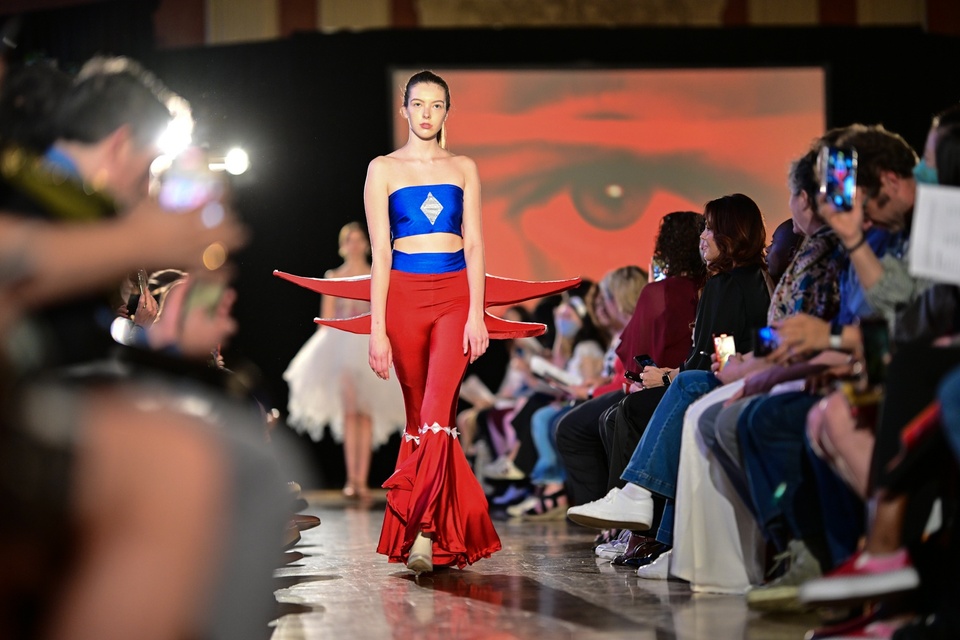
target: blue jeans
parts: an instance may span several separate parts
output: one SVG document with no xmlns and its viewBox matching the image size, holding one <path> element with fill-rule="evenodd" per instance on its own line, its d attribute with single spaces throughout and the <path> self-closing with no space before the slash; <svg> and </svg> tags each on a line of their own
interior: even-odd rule
<svg viewBox="0 0 960 640">
<path fill-rule="evenodd" d="M 669 387 L 650 418 L 642 437 L 621 477 L 625 481 L 639 485 L 667 499 L 660 525 L 656 537 L 662 543 L 672 545 L 672 532 L 676 486 L 679 470 L 681 439 L 684 416 L 688 407 L 701 397 L 720 386 L 720 382 L 712 372 L 698 370 L 682 371 Z"/>
<path fill-rule="evenodd" d="M 802 523 L 809 523 L 808 514 L 819 512 L 815 505 L 803 504 L 810 502 L 797 497 L 804 477 L 804 467 L 807 458 L 805 439 L 806 415 L 820 398 L 800 391 L 770 396 L 762 395 L 751 401 L 741 413 L 738 423 L 738 437 L 753 508 L 766 539 L 783 550 L 790 539 L 801 538 Z M 810 478 L 808 466 L 806 478 Z"/>
<path fill-rule="evenodd" d="M 531 473 L 531 480 L 536 484 L 563 483 L 566 478 L 566 473 L 559 459 L 556 446 L 556 429 L 560 419 L 573 408 L 572 404 L 559 405 L 551 404 L 540 408 L 534 412 L 531 418 L 531 431 L 538 455 L 536 463 Z"/>
</svg>

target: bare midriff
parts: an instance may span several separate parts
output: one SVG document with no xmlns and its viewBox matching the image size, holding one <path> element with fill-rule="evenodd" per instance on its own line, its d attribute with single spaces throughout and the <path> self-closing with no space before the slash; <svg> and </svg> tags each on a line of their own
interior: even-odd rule
<svg viewBox="0 0 960 640">
<path fill-rule="evenodd" d="M 394 241 L 394 249 L 406 253 L 449 253 L 456 252 L 464 248 L 463 239 L 458 235 L 451 233 L 433 233 L 402 237 Z"/>
</svg>

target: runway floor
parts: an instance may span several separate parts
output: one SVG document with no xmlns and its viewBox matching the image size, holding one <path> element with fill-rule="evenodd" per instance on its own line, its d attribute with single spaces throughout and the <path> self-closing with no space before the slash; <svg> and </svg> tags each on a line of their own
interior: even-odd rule
<svg viewBox="0 0 960 640">
<path fill-rule="evenodd" d="M 550 640 L 631 639 L 799 639 L 819 621 L 814 615 L 762 615 L 748 610 L 742 596 L 693 594 L 683 581 L 649 581 L 637 577 L 634 570 L 597 560 L 590 545 L 596 532 L 564 521 L 546 522 L 496 521 L 504 550 L 463 570 L 445 569 L 416 580 L 411 572 L 375 553 L 384 505 L 382 492 L 365 506 L 342 498 L 336 490 L 304 494 L 311 506 L 304 512 L 321 517 L 322 525 L 303 532 L 301 541 L 288 553 L 289 562 L 275 572 L 279 612 L 271 640 L 294 640 L 321 638 L 498 639 L 546 638 Z"/>
</svg>

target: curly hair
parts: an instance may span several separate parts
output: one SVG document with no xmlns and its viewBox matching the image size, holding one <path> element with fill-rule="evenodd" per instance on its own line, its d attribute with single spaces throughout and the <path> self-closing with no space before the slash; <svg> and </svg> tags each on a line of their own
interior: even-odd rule
<svg viewBox="0 0 960 640">
<path fill-rule="evenodd" d="M 763 216 L 757 204 L 748 196 L 737 193 L 719 198 L 706 203 L 704 213 L 706 225 L 713 233 L 714 240 L 719 250 L 719 257 L 707 266 L 707 271 L 711 276 L 728 271 L 736 267 L 758 264 L 765 270 L 766 233 Z"/>
<path fill-rule="evenodd" d="M 653 260 L 662 267 L 666 274 L 672 276 L 687 276 L 699 282 L 704 281 L 706 270 L 698 249 L 699 239 L 705 225 L 705 218 L 701 213 L 690 211 L 678 211 L 667 214 L 661 219 L 653 256 Z"/>
<path fill-rule="evenodd" d="M 881 187 L 880 173 L 884 171 L 890 171 L 901 177 L 912 177 L 914 167 L 918 161 L 917 154 L 901 135 L 886 130 L 882 125 L 867 126 L 860 124 L 850 125 L 837 142 L 837 146 L 848 146 L 856 149 L 858 158 L 857 167 L 857 186 L 863 188 L 869 199 L 878 197 Z"/>
</svg>

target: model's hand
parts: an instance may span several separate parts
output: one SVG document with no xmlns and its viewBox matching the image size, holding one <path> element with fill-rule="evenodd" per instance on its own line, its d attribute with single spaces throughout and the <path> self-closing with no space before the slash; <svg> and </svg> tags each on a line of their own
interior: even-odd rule
<svg viewBox="0 0 960 640">
<path fill-rule="evenodd" d="M 487 350 L 489 343 L 489 337 L 482 315 L 469 319 L 464 327 L 463 342 L 463 351 L 465 355 L 469 355 L 470 363 L 474 362 Z"/>
<path fill-rule="evenodd" d="M 372 370 L 382 379 L 387 380 L 390 376 L 390 369 L 392 365 L 392 348 L 388 338 L 383 334 L 371 334 L 369 343 L 368 358 L 369 364 Z"/>
</svg>

